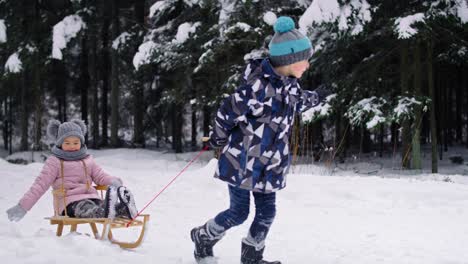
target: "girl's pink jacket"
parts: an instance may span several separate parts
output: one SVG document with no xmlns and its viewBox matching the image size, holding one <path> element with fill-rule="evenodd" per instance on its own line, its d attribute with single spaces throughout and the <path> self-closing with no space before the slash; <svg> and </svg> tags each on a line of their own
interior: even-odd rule
<svg viewBox="0 0 468 264">
<path fill-rule="evenodd" d="M 66 205 L 79 200 L 88 199 L 101 199 L 96 190 L 92 187 L 92 183 L 100 185 L 110 185 L 112 181 L 116 179 L 121 181 L 119 178 L 108 175 L 94 160 L 91 155 L 82 160 L 72 161 L 64 161 L 64 178 L 63 184 L 66 191 Z M 40 174 L 30 188 L 24 195 L 19 203 L 22 208 L 29 211 L 46 191 L 52 186 L 53 190 L 61 189 L 62 184 L 60 160 L 54 156 L 50 156 L 46 161 Z M 59 215 L 65 209 L 63 196 L 54 200 L 54 209 Z M 82 162 L 83 160 L 86 165 L 86 172 Z"/>
</svg>

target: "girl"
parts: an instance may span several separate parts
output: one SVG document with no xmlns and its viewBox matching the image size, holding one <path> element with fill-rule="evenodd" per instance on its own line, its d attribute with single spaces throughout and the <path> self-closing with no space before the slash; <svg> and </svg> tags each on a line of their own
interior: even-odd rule
<svg viewBox="0 0 468 264">
<path fill-rule="evenodd" d="M 85 123 L 81 120 L 74 119 L 69 122 L 60 123 L 56 120 L 50 120 L 47 129 L 48 136 L 54 139 L 55 144 L 52 150 L 52 154 L 46 161 L 40 174 L 30 188 L 23 196 L 17 205 L 7 210 L 9 221 L 20 221 L 47 190 L 52 186 L 53 190 L 61 190 L 59 197 L 54 197 L 54 209 L 57 214 L 81 218 L 110 218 L 121 217 L 133 219 L 137 215 L 137 211 L 132 193 L 122 185 L 121 179 L 107 174 L 94 160 L 87 152 L 87 148 L 84 144 L 84 136 L 87 131 Z M 106 195 L 105 200 L 101 200 L 97 192 L 92 186 L 93 182 L 99 185 L 109 185 Z"/>
</svg>

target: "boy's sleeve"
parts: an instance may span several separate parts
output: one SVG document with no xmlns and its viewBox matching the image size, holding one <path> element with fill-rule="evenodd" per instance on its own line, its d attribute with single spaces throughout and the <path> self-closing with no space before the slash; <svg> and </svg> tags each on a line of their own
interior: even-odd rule
<svg viewBox="0 0 468 264">
<path fill-rule="evenodd" d="M 122 181 L 119 177 L 111 176 L 107 173 L 95 162 L 93 158 L 92 159 L 92 166 L 91 175 L 90 175 L 94 183 L 98 185 L 111 185 L 114 180 L 119 180 L 122 184 Z"/>
<path fill-rule="evenodd" d="M 317 106 L 324 98 L 321 98 L 317 92 L 313 91 L 305 90 L 301 90 L 300 100 L 299 101 L 296 107 L 296 111 L 301 112 L 307 111 L 308 110 L 313 107 Z"/>
<path fill-rule="evenodd" d="M 39 175 L 34 182 L 30 188 L 23 196 L 19 202 L 20 206 L 27 211 L 29 211 L 50 187 L 58 176 L 59 168 L 58 160 L 54 158 L 49 158 L 45 163 Z"/>
<path fill-rule="evenodd" d="M 258 111 L 259 105 L 260 105 L 258 95 L 251 89 L 261 85 L 261 81 L 257 80 L 253 87 L 249 85 L 243 85 L 234 93 L 225 99 L 218 110 L 216 114 L 214 127 L 210 136 L 210 140 L 215 144 L 221 146 L 225 144 L 233 128 L 240 122 L 247 122 L 246 114 L 250 111 Z"/>
</svg>

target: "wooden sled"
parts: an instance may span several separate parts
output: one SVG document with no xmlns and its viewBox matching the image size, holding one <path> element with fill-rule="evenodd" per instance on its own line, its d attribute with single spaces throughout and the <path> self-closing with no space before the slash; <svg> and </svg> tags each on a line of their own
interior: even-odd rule
<svg viewBox="0 0 468 264">
<path fill-rule="evenodd" d="M 146 229 L 146 225 L 149 220 L 149 215 L 145 214 L 140 215 L 130 223 L 131 219 L 117 218 L 113 219 L 105 218 L 75 218 L 67 216 L 68 215 L 63 216 L 55 212 L 55 215 L 51 217 L 46 217 L 45 219 L 49 220 L 51 225 L 57 225 L 56 235 L 60 237 L 63 232 L 64 226 L 70 226 L 70 232 L 76 232 L 79 225 L 85 224 L 85 225 L 89 224 L 95 238 L 101 240 L 107 240 L 114 244 L 118 244 L 121 248 L 130 249 L 138 247 L 142 243 Z M 126 242 L 115 240 L 111 230 L 119 228 L 126 228 L 129 223 L 131 224 L 127 227 L 141 227 L 140 233 L 136 241 L 132 242 Z M 107 186 L 93 186 L 97 190 L 101 192 L 101 199 L 103 196 L 103 192 L 107 190 Z M 54 201 L 60 193 L 63 198 L 63 189 L 53 190 Z M 102 232 L 98 231 L 97 224 L 102 224 Z"/>
<path fill-rule="evenodd" d="M 114 239 L 112 232 L 112 229 L 121 228 L 126 228 L 130 220 L 128 219 L 117 218 L 112 220 L 107 218 L 74 218 L 66 216 L 58 216 L 48 217 L 45 219 L 50 220 L 50 225 L 57 225 L 56 235 L 61 237 L 65 225 L 66 226 L 70 226 L 70 232 L 76 232 L 78 225 L 85 224 L 89 224 L 93 232 L 96 239 L 103 240 L 109 240 L 111 243 L 116 244 L 123 248 L 129 249 L 138 247 L 142 243 L 145 233 L 146 228 L 146 224 L 149 220 L 149 215 L 139 215 L 128 227 L 140 227 L 141 225 L 141 230 L 137 240 L 133 242 L 124 242 Z M 103 225 L 101 233 L 98 232 L 97 224 L 101 224 Z"/>
</svg>

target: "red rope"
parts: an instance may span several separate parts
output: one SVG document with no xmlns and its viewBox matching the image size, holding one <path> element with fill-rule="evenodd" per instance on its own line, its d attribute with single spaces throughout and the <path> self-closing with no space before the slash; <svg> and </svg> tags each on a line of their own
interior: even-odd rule
<svg viewBox="0 0 468 264">
<path fill-rule="evenodd" d="M 137 216 L 136 216 L 127 223 L 126 227 L 128 227 L 152 202 L 161 194 L 187 169 L 195 160 L 199 158 L 204 151 L 208 150 L 208 146 L 206 146 L 183 168 L 162 190 L 161 190 L 138 212 Z"/>
</svg>

